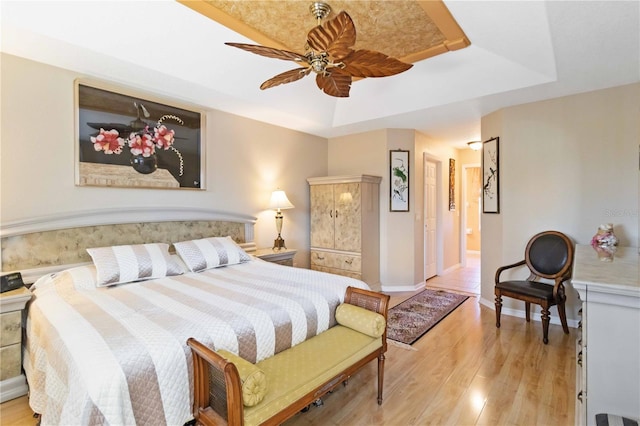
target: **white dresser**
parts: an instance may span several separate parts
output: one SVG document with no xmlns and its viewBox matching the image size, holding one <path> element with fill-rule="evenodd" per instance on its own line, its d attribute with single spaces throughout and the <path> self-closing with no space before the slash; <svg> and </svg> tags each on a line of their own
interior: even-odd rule
<svg viewBox="0 0 640 426">
<path fill-rule="evenodd" d="M 577 245 L 572 280 L 574 288 L 578 291 L 582 304 L 581 334 L 576 343 L 577 358 L 576 385 L 577 396 L 575 417 L 577 425 L 595 425 L 595 414 L 606 413 L 640 420 L 640 283 L 638 261 L 638 248 L 618 247 L 612 261 L 602 261 L 590 245 Z"/>
<path fill-rule="evenodd" d="M 307 179 L 310 186 L 311 269 L 360 279 L 375 288 L 379 285 L 379 254 L 380 240 L 379 221 L 380 185 L 381 177 L 366 175 L 321 177 Z"/>
</svg>

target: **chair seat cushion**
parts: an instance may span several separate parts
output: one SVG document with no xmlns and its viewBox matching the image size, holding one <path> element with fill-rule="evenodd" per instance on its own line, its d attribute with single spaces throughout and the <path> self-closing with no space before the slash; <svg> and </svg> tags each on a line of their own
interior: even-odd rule
<svg viewBox="0 0 640 426">
<path fill-rule="evenodd" d="M 553 291 L 553 285 L 543 283 L 534 281 L 504 281 L 498 283 L 495 287 L 499 289 L 523 295 L 525 295 L 545 300 L 549 302 L 554 302 Z"/>
</svg>

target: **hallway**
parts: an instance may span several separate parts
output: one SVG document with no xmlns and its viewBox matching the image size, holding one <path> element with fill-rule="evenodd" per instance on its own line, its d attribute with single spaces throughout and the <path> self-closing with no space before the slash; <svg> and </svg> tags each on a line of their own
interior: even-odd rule
<svg viewBox="0 0 640 426">
<path fill-rule="evenodd" d="M 427 280 L 426 284 L 426 288 L 446 290 L 450 290 L 455 292 L 479 296 L 481 290 L 480 283 L 481 279 L 480 270 L 480 253 L 467 252 L 467 266 L 463 268 L 458 268 L 441 276 L 435 276 Z"/>
</svg>

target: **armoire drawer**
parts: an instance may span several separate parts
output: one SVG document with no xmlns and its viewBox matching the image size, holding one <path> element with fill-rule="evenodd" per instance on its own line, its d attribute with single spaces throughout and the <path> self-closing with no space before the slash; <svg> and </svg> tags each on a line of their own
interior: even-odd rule
<svg viewBox="0 0 640 426">
<path fill-rule="evenodd" d="M 311 269 L 313 270 L 330 273 L 334 274 L 348 277 L 360 280 L 362 280 L 362 275 L 358 272 L 354 272 L 340 269 L 325 267 L 311 264 Z"/>
<path fill-rule="evenodd" d="M 361 257 L 359 256 L 328 252 L 315 250 L 311 250 L 311 265 L 321 266 L 323 267 L 348 271 L 360 273 L 361 271 Z"/>
</svg>

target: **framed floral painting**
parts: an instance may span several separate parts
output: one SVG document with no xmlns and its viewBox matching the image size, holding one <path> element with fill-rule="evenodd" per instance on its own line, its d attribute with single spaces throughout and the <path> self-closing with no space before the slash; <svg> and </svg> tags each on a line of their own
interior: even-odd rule
<svg viewBox="0 0 640 426">
<path fill-rule="evenodd" d="M 75 83 L 77 160 L 76 169 L 76 185 L 168 189 L 204 189 L 204 114 L 190 107 L 139 93 L 105 83 L 78 79 Z"/>
<path fill-rule="evenodd" d="M 409 155 L 409 151 L 401 150 L 390 150 L 390 212 L 409 212 L 409 187 L 410 183 L 409 174 L 410 170 Z"/>
</svg>

